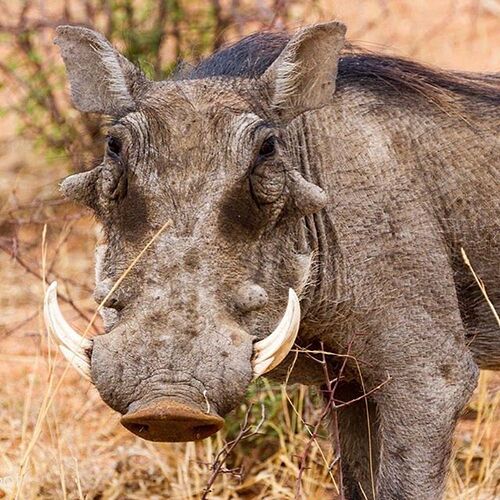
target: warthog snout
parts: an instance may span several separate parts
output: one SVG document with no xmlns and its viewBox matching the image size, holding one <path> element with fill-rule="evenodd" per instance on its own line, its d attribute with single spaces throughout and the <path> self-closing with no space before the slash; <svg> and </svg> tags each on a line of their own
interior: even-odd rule
<svg viewBox="0 0 500 500">
<path fill-rule="evenodd" d="M 57 284 L 53 283 L 47 289 L 44 311 L 47 325 L 62 353 L 80 374 L 95 385 L 104 401 L 111 407 L 123 415 L 121 422 L 128 430 L 142 438 L 153 441 L 180 442 L 205 439 L 223 427 L 223 417 L 236 406 L 252 380 L 273 369 L 286 357 L 293 345 L 300 325 L 300 305 L 298 295 L 289 288 L 287 307 L 281 319 L 270 334 L 258 341 L 227 314 L 211 314 L 207 312 L 216 309 L 217 302 L 208 305 L 194 301 L 195 294 L 188 295 L 194 303 L 185 300 L 180 304 L 174 302 L 179 298 L 171 294 L 166 301 L 147 308 L 139 306 L 126 318 L 108 332 L 89 339 L 82 336 L 67 323 L 59 308 L 57 300 Z M 240 307 L 254 309 L 256 303 L 268 301 L 264 289 L 254 285 L 247 294 L 240 293 Z"/>
<path fill-rule="evenodd" d="M 194 407 L 168 399 L 160 399 L 139 410 L 124 415 L 121 419 L 122 425 L 133 433 L 144 439 L 163 442 L 184 442 L 204 439 L 217 432 L 223 427 L 224 421 L 221 417 L 205 413 Z"/>
</svg>

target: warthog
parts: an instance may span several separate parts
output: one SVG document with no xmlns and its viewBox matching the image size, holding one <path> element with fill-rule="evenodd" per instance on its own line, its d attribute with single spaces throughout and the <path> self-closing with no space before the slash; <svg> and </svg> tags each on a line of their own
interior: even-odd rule
<svg viewBox="0 0 500 500">
<path fill-rule="evenodd" d="M 266 33 L 252 35 L 165 81 L 152 82 L 98 33 L 83 27 L 59 26 L 56 38 L 68 71 L 74 105 L 80 110 L 111 116 L 105 156 L 98 168 L 66 178 L 61 185 L 66 196 L 91 208 L 104 227 L 105 241 L 98 246 L 95 299 L 103 304 L 105 333 L 90 340 L 81 338 L 64 320 L 57 306 L 55 284 L 46 295 L 46 318 L 61 348 L 77 369 L 94 383 L 106 404 L 122 414 L 122 425 L 147 440 L 184 441 L 205 438 L 221 428 L 224 416 L 241 401 L 252 379 L 266 373 L 280 379 L 293 367 L 290 380 L 312 385 L 324 382 L 323 368 L 300 347 L 349 354 L 337 396 L 344 401 L 361 399 L 338 410 L 345 494 L 353 499 L 374 494 L 377 498 L 436 499 L 442 494 L 455 422 L 475 387 L 479 368 L 500 369 L 500 335 L 493 314 L 460 254 L 463 246 L 495 304 L 500 294 L 499 238 L 498 131 L 500 87 L 497 76 L 436 71 L 409 61 L 344 48 L 345 26 L 337 21 L 305 27 L 294 34 Z M 340 358 L 329 357 L 333 374 Z M 359 397 L 371 391 L 366 402 Z"/>
</svg>

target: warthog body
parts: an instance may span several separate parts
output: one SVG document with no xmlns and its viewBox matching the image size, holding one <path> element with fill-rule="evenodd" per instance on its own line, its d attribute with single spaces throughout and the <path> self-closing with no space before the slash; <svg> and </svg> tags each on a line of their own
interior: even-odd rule
<svg viewBox="0 0 500 500">
<path fill-rule="evenodd" d="M 367 398 L 338 411 L 346 495 L 352 498 L 372 497 L 384 499 L 437 499 L 442 493 L 455 422 L 477 383 L 478 368 L 500 369 L 500 334 L 492 313 L 461 256 L 463 246 L 495 305 L 500 297 L 499 234 L 500 205 L 498 167 L 499 81 L 496 77 L 435 71 L 411 62 L 343 49 L 345 27 L 337 22 L 303 28 L 292 37 L 285 34 L 256 34 L 163 82 L 150 82 L 100 35 L 82 27 L 60 27 L 57 40 L 69 73 L 74 104 L 81 110 L 112 116 L 105 159 L 96 169 L 69 177 L 62 183 L 65 194 L 93 209 L 104 228 L 105 240 L 97 252 L 96 301 L 107 299 L 103 313 L 107 331 L 93 340 L 90 375 L 105 402 L 124 415 L 123 424 L 142 437 L 160 440 L 188 440 L 207 436 L 220 428 L 222 418 L 242 399 L 253 376 L 252 359 L 254 341 L 266 337 L 284 314 L 288 287 L 300 296 L 302 318 L 297 345 L 349 356 L 337 397 L 350 400 L 383 384 Z M 308 356 L 298 355 L 290 379 L 313 385 L 325 382 L 322 367 Z M 111 288 L 166 220 L 173 221 L 154 241 L 111 294 Z M 292 352 L 270 375 L 283 378 L 296 356 Z M 333 374 L 340 358 L 329 357 Z"/>
</svg>

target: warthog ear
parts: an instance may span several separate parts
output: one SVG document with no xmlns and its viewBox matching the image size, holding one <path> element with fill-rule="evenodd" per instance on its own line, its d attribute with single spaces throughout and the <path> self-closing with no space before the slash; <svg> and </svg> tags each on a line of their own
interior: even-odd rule
<svg viewBox="0 0 500 500">
<path fill-rule="evenodd" d="M 271 99 L 272 105 L 279 113 L 283 120 L 288 121 L 305 111 L 322 107 L 330 102 L 335 89 L 335 84 L 340 51 L 344 46 L 346 26 L 338 21 L 313 25 L 299 30 L 290 40 L 280 55 L 266 71 L 262 77 L 263 81 L 270 86 Z"/>
<path fill-rule="evenodd" d="M 57 35 L 54 41 L 61 49 L 61 53 L 67 70 L 71 86 L 71 94 L 74 105 L 82 112 L 94 112 L 118 117 L 136 109 L 137 99 L 147 86 L 148 81 L 141 71 L 112 47 L 110 43 L 101 34 L 87 28 L 76 26 L 59 26 L 56 30 Z"/>
</svg>

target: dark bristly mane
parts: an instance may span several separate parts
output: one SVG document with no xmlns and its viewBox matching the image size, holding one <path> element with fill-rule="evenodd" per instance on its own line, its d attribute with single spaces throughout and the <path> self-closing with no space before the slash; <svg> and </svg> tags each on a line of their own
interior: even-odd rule
<svg viewBox="0 0 500 500">
<path fill-rule="evenodd" d="M 280 54 L 290 39 L 289 34 L 282 32 L 264 32 L 252 34 L 229 46 L 221 49 L 200 62 L 186 77 L 193 79 L 221 76 L 235 77 L 254 78 L 261 76 Z"/>
<path fill-rule="evenodd" d="M 379 92 L 403 92 L 426 97 L 437 104 L 448 105 L 453 102 L 466 98 L 500 104 L 500 74 L 486 74 L 449 71 L 431 68 L 410 60 L 368 52 L 348 45 L 339 62 L 337 88 L 349 86 L 364 86 Z M 283 50 L 290 38 L 289 34 L 282 32 L 264 32 L 250 35 L 232 45 L 222 49 L 202 61 L 181 77 L 195 79 L 210 77 L 232 77 L 255 78 L 263 74 Z"/>
</svg>

